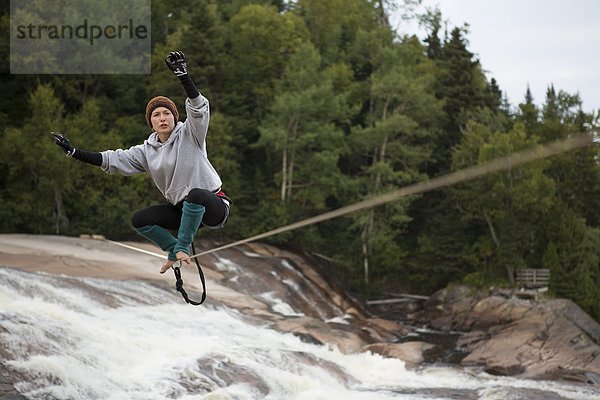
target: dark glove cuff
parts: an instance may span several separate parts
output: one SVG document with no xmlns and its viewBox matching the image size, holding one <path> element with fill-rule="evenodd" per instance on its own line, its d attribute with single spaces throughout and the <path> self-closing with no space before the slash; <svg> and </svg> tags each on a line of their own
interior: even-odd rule
<svg viewBox="0 0 600 400">
<path fill-rule="evenodd" d="M 77 149 L 73 149 L 72 157 L 83 162 L 97 166 L 102 166 L 102 154 L 98 152 L 90 152 L 83 150 Z"/>
<path fill-rule="evenodd" d="M 194 84 L 189 74 L 188 74 L 178 77 L 182 85 L 186 92 L 188 98 L 192 99 L 198 97 L 200 93 Z"/>
</svg>

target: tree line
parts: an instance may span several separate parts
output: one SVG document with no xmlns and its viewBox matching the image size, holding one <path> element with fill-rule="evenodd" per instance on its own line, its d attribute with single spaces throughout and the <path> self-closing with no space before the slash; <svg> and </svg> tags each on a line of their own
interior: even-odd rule
<svg viewBox="0 0 600 400">
<path fill-rule="evenodd" d="M 199 234 L 221 240 L 239 239 L 535 145 L 597 130 L 600 113 L 584 113 L 580 97 L 549 86 L 541 107 L 536 105 L 528 87 L 520 104 L 509 105 L 497 81 L 486 76 L 477 57 L 469 50 L 467 27 L 445 28 L 442 15 L 436 9 L 419 16 L 429 35 L 422 41 L 413 35 L 397 35 L 388 22 L 389 6 L 411 11 L 416 1 L 330 0 L 267 1 L 235 0 L 152 1 L 152 75 L 9 75 L 7 64 L 1 77 L 0 140 L 0 232 L 79 235 L 93 231 L 115 239 L 134 238 L 129 219 L 136 209 L 164 201 L 145 175 L 130 177 L 108 176 L 96 168 L 66 158 L 50 139 L 49 131 L 63 131 L 77 148 L 95 151 L 128 147 L 142 142 L 150 133 L 143 116 L 147 99 L 160 94 L 171 97 L 183 113 L 184 94 L 162 61 L 173 48 L 185 52 L 194 82 L 211 103 L 211 123 L 208 136 L 209 157 L 221 174 L 225 191 L 234 199 L 232 217 L 224 231 Z M 326 273 L 362 297 L 399 290 L 428 294 L 452 282 L 461 281 L 479 286 L 514 285 L 515 272 L 521 268 L 550 267 L 552 294 L 573 299 L 596 318 L 600 318 L 600 160 L 596 145 L 446 188 L 270 238 L 272 243 L 307 250 L 323 262 Z M 0 25 L 6 33 L 9 25 L 8 1 L 4 0 Z M 0 43 L 3 59 L 9 60 L 8 35 Z"/>
</svg>

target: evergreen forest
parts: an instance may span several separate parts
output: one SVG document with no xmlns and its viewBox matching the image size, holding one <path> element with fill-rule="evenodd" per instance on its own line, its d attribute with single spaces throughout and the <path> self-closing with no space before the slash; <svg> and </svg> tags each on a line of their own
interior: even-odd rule
<svg viewBox="0 0 600 400">
<path fill-rule="evenodd" d="M 10 75 L 8 60 L 10 51 L 8 34 L 1 37 L 2 65 L 0 88 L 0 232 L 72 235 L 94 232 L 115 240 L 138 240 L 129 220 L 135 210 L 165 201 L 146 175 L 127 177 L 104 174 L 99 168 L 67 158 L 51 139 L 49 131 L 62 131 L 76 147 L 92 151 L 125 148 L 141 143 L 151 134 L 143 115 L 147 101 L 158 94 L 172 98 L 183 115 L 185 93 L 163 61 L 171 49 L 185 52 L 190 73 L 200 92 L 210 100 L 211 120 L 207 141 L 209 157 L 223 179 L 224 189 L 233 201 L 231 218 L 224 230 L 198 234 L 224 244 L 543 143 L 564 139 L 583 133 L 597 136 L 600 112 L 584 112 L 580 95 L 559 90 L 549 81 L 545 98 L 535 100 L 526 86 L 519 104 L 509 104 L 498 81 L 486 74 L 469 43 L 468 26 L 449 26 L 437 9 L 415 15 L 417 0 L 188 0 L 152 0 L 152 75 Z M 515 286 L 515 272 L 522 268 L 550 268 L 550 295 L 574 300 L 593 317 L 600 321 L 600 148 L 593 145 L 449 187 L 268 238 L 268 243 L 306 252 L 319 262 L 325 273 L 349 291 L 366 299 L 392 292 L 430 294 L 456 281 L 482 288 Z M 428 37 L 396 33 L 389 21 L 392 10 L 421 21 Z M 9 0 L 2 0 L 1 30 L 9 32 Z"/>
</svg>

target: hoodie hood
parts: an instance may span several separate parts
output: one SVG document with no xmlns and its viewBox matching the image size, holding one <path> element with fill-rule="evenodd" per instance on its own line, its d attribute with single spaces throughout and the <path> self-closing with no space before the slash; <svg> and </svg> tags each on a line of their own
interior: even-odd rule
<svg viewBox="0 0 600 400">
<path fill-rule="evenodd" d="M 147 144 L 155 148 L 159 148 L 174 141 L 179 134 L 183 126 L 183 124 L 180 120 L 175 126 L 172 131 L 168 139 L 165 143 L 160 142 L 158 135 L 155 131 L 151 133 L 147 140 Z"/>
</svg>

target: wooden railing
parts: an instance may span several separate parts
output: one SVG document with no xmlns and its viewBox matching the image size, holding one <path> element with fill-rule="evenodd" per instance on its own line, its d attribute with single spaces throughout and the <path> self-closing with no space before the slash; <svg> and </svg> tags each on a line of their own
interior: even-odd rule
<svg viewBox="0 0 600 400">
<path fill-rule="evenodd" d="M 537 288 L 546 287 L 549 285 L 550 277 L 550 269 L 521 269 L 517 271 L 516 278 L 517 283 L 520 287 L 527 288 Z"/>
</svg>

